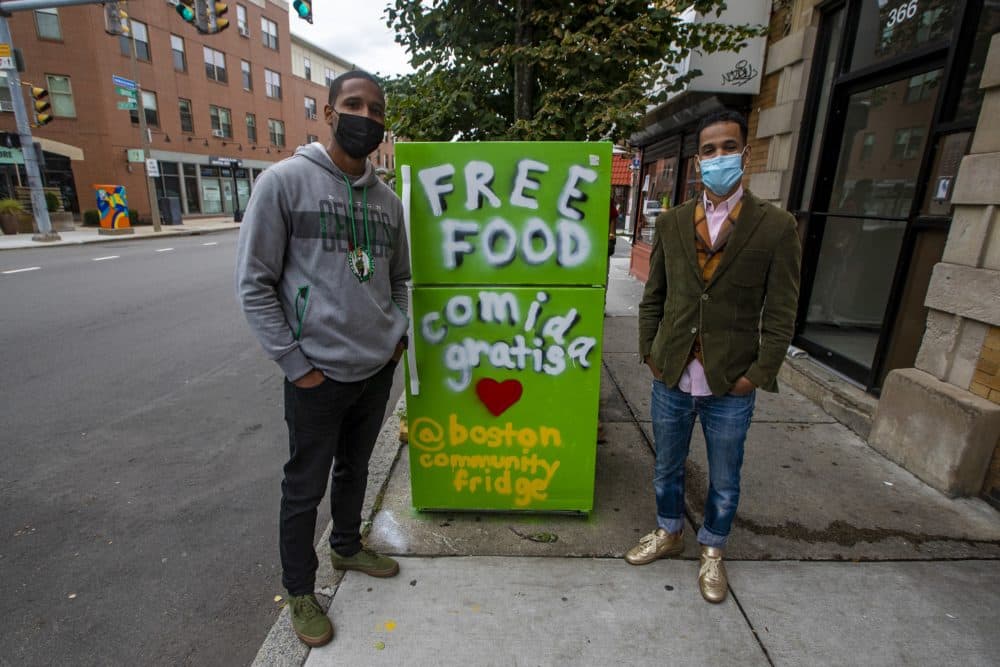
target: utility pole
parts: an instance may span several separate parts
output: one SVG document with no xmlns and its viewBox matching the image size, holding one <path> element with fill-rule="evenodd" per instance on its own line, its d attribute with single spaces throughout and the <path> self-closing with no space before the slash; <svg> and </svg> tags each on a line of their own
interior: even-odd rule
<svg viewBox="0 0 1000 667">
<path fill-rule="evenodd" d="M 128 37 L 130 46 L 129 53 L 130 57 L 131 77 L 136 83 L 137 89 L 136 93 L 139 127 L 141 138 L 141 144 L 144 156 L 143 169 L 146 174 L 146 179 L 148 198 L 154 232 L 161 232 L 161 221 L 156 194 L 155 184 L 152 177 L 148 175 L 148 171 L 145 160 L 151 158 L 151 145 L 145 117 L 142 89 L 138 76 L 137 51 L 134 32 L 131 28 L 131 18 L 129 18 L 129 33 Z M 127 13 L 127 1 L 125 4 Z"/>
<path fill-rule="evenodd" d="M 31 240 L 44 242 L 61 240 L 60 236 L 52 230 L 51 224 L 43 192 L 41 175 L 35 153 L 34 146 L 21 88 L 20 74 L 14 66 L 6 70 L 6 73 L 19 137 L 30 191 L 33 215 L 40 233 L 33 236 Z M 12 54 L 14 49 L 7 19 L 0 11 L 0 42 L 9 45 Z"/>
</svg>

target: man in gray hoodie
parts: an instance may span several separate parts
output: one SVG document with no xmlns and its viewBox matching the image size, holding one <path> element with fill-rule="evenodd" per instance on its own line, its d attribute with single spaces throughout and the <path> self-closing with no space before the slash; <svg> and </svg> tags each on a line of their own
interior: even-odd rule
<svg viewBox="0 0 1000 667">
<path fill-rule="evenodd" d="M 335 569 L 355 569 L 380 578 L 398 574 L 398 563 L 363 547 L 360 539 L 361 512 L 367 481 L 369 460 L 383 420 L 395 368 L 406 344 L 409 255 L 400 199 L 378 179 L 367 157 L 384 137 L 385 98 L 377 80 L 363 71 L 351 71 L 333 80 L 324 116 L 333 133 L 326 147 L 317 142 L 298 148 L 294 155 L 267 169 L 258 179 L 244 215 L 239 242 L 236 275 L 238 293 L 244 313 L 267 355 L 277 362 L 285 376 L 284 399 L 290 454 L 284 470 L 280 516 L 280 556 L 295 632 L 306 645 L 319 646 L 331 640 L 334 628 L 314 597 L 317 563 L 313 541 L 318 508 L 331 478 L 331 559 Z"/>
</svg>

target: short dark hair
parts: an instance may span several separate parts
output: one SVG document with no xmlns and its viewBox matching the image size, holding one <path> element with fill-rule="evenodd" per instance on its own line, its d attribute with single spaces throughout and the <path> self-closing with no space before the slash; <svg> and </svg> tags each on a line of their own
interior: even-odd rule
<svg viewBox="0 0 1000 667">
<path fill-rule="evenodd" d="M 703 118 L 698 127 L 696 136 L 699 147 L 700 145 L 700 139 L 702 131 L 710 126 L 718 123 L 729 122 L 735 123 L 739 126 L 742 140 L 745 146 L 748 140 L 748 124 L 745 116 L 740 112 L 730 109 L 722 109 L 711 113 Z"/>
<path fill-rule="evenodd" d="M 382 93 L 384 98 L 384 91 L 381 82 L 373 75 L 363 70 L 352 70 L 338 76 L 331 82 L 328 99 L 328 104 L 332 107 L 340 93 L 344 82 L 351 79 L 362 78 L 370 81 L 376 85 Z"/>
</svg>

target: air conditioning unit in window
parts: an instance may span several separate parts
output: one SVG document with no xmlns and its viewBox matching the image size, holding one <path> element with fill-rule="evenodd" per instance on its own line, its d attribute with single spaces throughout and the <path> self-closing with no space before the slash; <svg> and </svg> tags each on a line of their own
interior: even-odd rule
<svg viewBox="0 0 1000 667">
<path fill-rule="evenodd" d="M 309 112 L 308 114 L 308 118 L 311 120 L 316 120 L 317 118 L 317 114 L 314 112 Z"/>
<path fill-rule="evenodd" d="M 238 26 L 238 30 L 240 35 L 244 37 L 249 37 L 250 33 L 248 25 L 243 24 Z"/>
<path fill-rule="evenodd" d="M 215 137 L 220 138 L 224 138 L 225 134 L 223 130 L 221 129 L 213 129 L 212 132 L 212 136 Z"/>
<path fill-rule="evenodd" d="M 8 101 L 0 101 L 0 112 L 14 112 L 14 106 L 12 101 L 6 100 Z"/>
</svg>

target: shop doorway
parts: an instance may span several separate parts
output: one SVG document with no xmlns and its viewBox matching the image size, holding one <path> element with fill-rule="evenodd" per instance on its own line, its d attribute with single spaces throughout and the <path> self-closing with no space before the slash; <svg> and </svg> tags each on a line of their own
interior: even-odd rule
<svg viewBox="0 0 1000 667">
<path fill-rule="evenodd" d="M 982 100 L 975 94 L 990 39 L 997 28 L 998 6 L 977 0 L 958 3 L 942 0 L 922 0 L 900 15 L 898 4 L 868 0 L 832 0 L 824 4 L 804 127 L 790 203 L 804 227 L 802 286 L 794 343 L 821 361 L 877 394 L 888 370 L 914 365 L 928 314 L 923 302 L 934 265 L 941 259 L 950 223 L 952 186 L 962 157 L 967 151 Z"/>
</svg>

